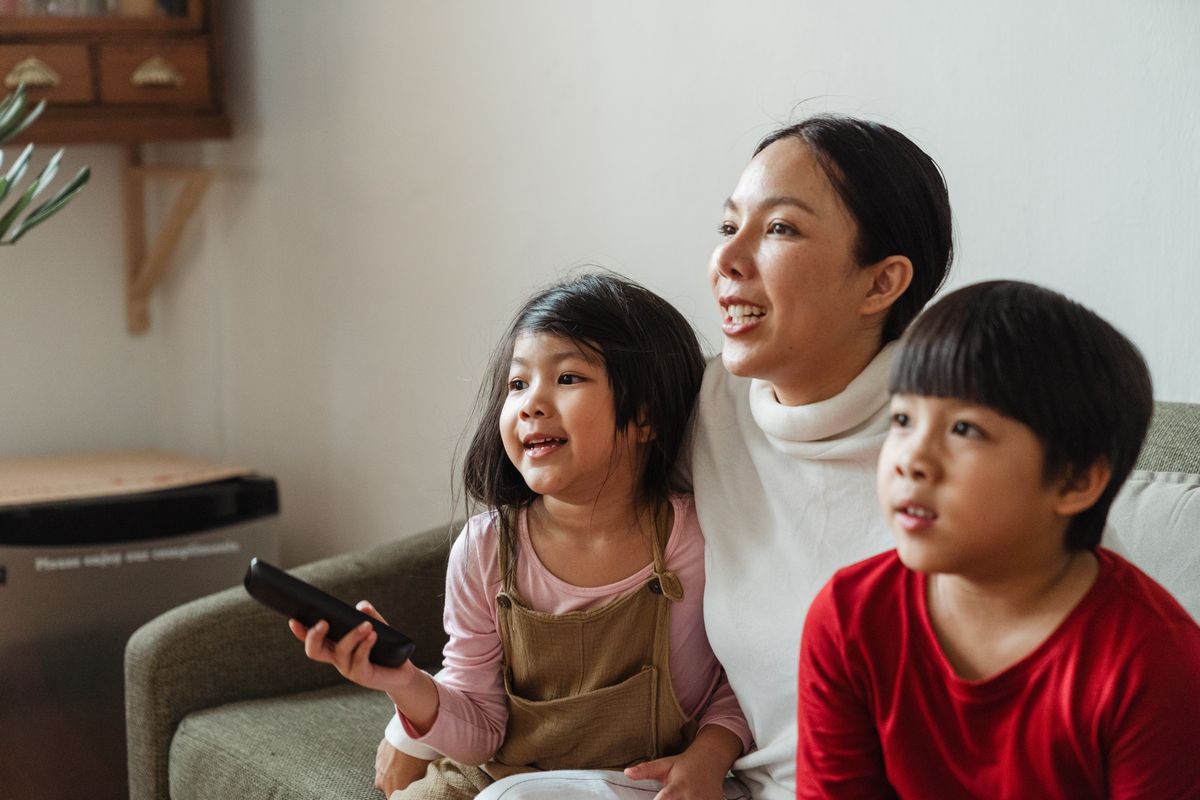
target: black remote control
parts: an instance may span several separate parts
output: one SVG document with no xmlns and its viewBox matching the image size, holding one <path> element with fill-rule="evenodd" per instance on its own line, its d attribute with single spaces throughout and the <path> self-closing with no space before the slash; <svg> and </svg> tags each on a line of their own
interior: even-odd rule
<svg viewBox="0 0 1200 800">
<path fill-rule="evenodd" d="M 244 586 L 252 597 L 289 618 L 293 618 L 310 628 L 322 619 L 329 623 L 327 637 L 334 642 L 365 621 L 371 623 L 378 637 L 370 652 L 369 659 L 374 664 L 389 667 L 398 667 L 408 660 L 415 646 L 407 636 L 342 601 L 258 558 L 252 558 L 244 579 Z"/>
</svg>

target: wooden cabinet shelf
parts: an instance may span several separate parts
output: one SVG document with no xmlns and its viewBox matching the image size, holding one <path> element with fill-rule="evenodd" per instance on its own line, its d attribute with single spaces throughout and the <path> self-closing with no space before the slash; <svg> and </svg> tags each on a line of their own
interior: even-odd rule
<svg viewBox="0 0 1200 800">
<path fill-rule="evenodd" d="M 72 8 L 92 11 L 73 15 L 40 13 L 69 6 L 38 0 L 0 0 L 0 97 L 23 84 L 31 102 L 47 99 L 47 110 L 20 138 L 38 143 L 121 143 L 127 155 L 122 181 L 126 243 L 126 322 L 129 332 L 142 333 L 149 327 L 149 296 L 163 276 L 188 219 L 195 213 L 212 178 L 210 170 L 186 166 L 144 163 L 141 145 L 146 142 L 230 137 L 232 128 L 223 103 L 219 50 L 218 0 L 77 0 Z M 183 181 L 182 189 L 152 241 L 148 241 L 145 220 L 145 184 L 151 180 Z"/>
<path fill-rule="evenodd" d="M 28 139 L 40 142 L 136 142 L 189 139 L 227 138 L 232 131 L 222 98 L 216 0 L 187 0 L 170 4 L 180 11 L 174 15 L 126 16 L 114 13 L 62 16 L 43 14 L 0 14 L 0 77 L 7 92 L 24 82 L 31 101 L 47 99 L 47 113 L 26 132 Z"/>
</svg>

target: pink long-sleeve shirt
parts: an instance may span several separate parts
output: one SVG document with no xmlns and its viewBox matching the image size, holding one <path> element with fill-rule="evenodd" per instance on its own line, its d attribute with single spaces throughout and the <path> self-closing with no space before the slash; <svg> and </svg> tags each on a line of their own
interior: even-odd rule
<svg viewBox="0 0 1200 800">
<path fill-rule="evenodd" d="M 497 554 L 498 537 L 492 512 L 471 517 L 452 549 L 447 575 L 444 625 L 450 639 L 444 650 L 444 667 L 436 676 L 440 704 L 438 715 L 430 730 L 421 737 L 401 715 L 407 736 L 463 764 L 483 764 L 502 745 L 508 711 L 501 670 L 502 651 L 496 613 L 496 596 L 502 586 Z M 706 637 L 702 613 L 704 586 L 704 545 L 691 496 L 674 496 L 674 524 L 664 555 L 666 568 L 675 573 L 684 588 L 684 598 L 672 605 L 670 619 L 670 653 L 671 679 L 682 711 L 696 718 L 700 726 L 719 724 L 736 734 L 748 750 L 752 743 L 749 727 Z M 620 582 L 598 587 L 578 587 L 558 579 L 540 562 L 530 542 L 523 514 L 519 522 L 519 553 L 515 574 L 517 590 L 526 604 L 542 613 L 561 614 L 600 607 L 645 584 L 653 574 L 652 562 Z"/>
</svg>

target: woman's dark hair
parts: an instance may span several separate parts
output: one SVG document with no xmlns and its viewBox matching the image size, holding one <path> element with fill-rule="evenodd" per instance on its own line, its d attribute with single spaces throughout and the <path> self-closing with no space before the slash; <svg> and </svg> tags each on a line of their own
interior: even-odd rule
<svg viewBox="0 0 1200 800">
<path fill-rule="evenodd" d="M 994 281 L 971 285 L 946 295 L 917 319 L 902 339 L 889 379 L 889 392 L 961 399 L 989 407 L 1031 428 L 1045 447 L 1044 475 L 1048 481 L 1076 474 L 1102 459 L 1111 470 L 1110 481 L 1096 503 L 1070 520 L 1065 544 L 1070 551 L 1098 546 L 1111 502 L 1136 462 L 1154 409 L 1149 371 L 1137 347 L 1097 314 L 1056 292 L 1032 284 L 1015 281 Z"/>
<path fill-rule="evenodd" d="M 463 486 L 469 500 L 501 511 L 497 518 L 502 545 L 516 552 L 509 514 L 530 504 L 537 497 L 508 458 L 499 433 L 499 420 L 507 393 L 508 377 L 515 341 L 525 334 L 547 334 L 564 337 L 602 358 L 613 394 L 617 432 L 631 424 L 648 426 L 654 436 L 645 446 L 645 459 L 638 501 L 652 507 L 669 501 L 675 462 L 685 437 L 705 363 L 696 334 L 686 319 L 668 302 L 642 286 L 613 272 L 582 273 L 535 293 L 520 309 L 493 353 L 477 400 L 477 421 L 462 467 Z"/>
<path fill-rule="evenodd" d="M 904 255 L 913 263 L 913 277 L 910 286 L 889 310 L 882 333 L 883 344 L 896 339 L 942 285 L 953 258 L 951 210 L 945 181 L 936 163 L 910 139 L 890 127 L 870 121 L 836 115 L 819 115 L 772 132 L 757 145 L 755 156 L 780 139 L 797 138 L 809 146 L 841 200 L 856 222 L 858 234 L 856 259 L 861 267 L 876 263 L 889 256 Z"/>
</svg>

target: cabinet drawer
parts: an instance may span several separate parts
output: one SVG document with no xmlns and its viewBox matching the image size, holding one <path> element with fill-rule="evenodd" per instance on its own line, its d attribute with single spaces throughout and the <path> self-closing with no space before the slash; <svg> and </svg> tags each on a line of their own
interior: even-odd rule
<svg viewBox="0 0 1200 800">
<path fill-rule="evenodd" d="M 210 88 L 210 74 L 207 50 L 204 41 L 184 41 L 102 45 L 99 53 L 100 83 L 100 100 L 106 104 L 162 105 L 207 108 L 213 105 Z"/>
<path fill-rule="evenodd" d="M 29 99 L 33 101 L 45 98 L 50 105 L 91 103 L 94 99 L 94 83 L 91 65 L 86 46 L 74 45 L 0 44 L 0 75 L 4 76 L 4 94 L 10 91 L 23 81 L 26 85 Z"/>
</svg>

